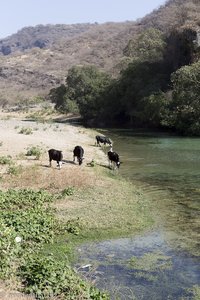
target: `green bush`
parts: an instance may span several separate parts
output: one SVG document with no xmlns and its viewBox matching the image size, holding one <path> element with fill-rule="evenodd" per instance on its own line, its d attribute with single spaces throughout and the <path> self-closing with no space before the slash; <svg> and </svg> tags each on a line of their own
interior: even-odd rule
<svg viewBox="0 0 200 300">
<path fill-rule="evenodd" d="M 27 148 L 27 151 L 26 156 L 35 156 L 36 159 L 39 160 L 43 152 L 44 152 L 41 147 L 37 146 L 32 146 L 29 148 Z"/>
<path fill-rule="evenodd" d="M 0 164 L 3 164 L 1 165 L 6 164 L 10 165 L 11 163 L 11 156 L 1 156 L 0 159 Z"/>
<path fill-rule="evenodd" d="M 20 131 L 18 132 L 21 134 L 29 135 L 33 133 L 32 129 L 30 128 L 28 128 L 22 127 Z"/>
<path fill-rule="evenodd" d="M 46 209 L 42 208 L 30 208 L 22 211 L 18 210 L 16 211 L 2 211 L 1 216 L 7 226 L 14 227 L 17 233 L 22 236 L 25 241 L 30 242 L 34 244 L 45 242 L 51 242 L 54 236 L 55 232 L 58 227 L 58 225 L 51 211 L 47 211 Z"/>
<path fill-rule="evenodd" d="M 25 210 L 28 208 L 32 207 L 41 206 L 45 203 L 52 202 L 53 200 L 53 196 L 44 190 L 35 191 L 30 189 L 25 189 L 17 190 L 13 189 L 9 189 L 5 192 L 0 190 L 0 209 L 9 209 L 14 211 L 17 209 L 21 210 L 19 209 Z"/>
<path fill-rule="evenodd" d="M 67 187 L 69 188 L 65 188 L 64 191 L 63 189 L 61 193 L 62 197 L 69 196 L 74 194 L 74 187 Z"/>
<path fill-rule="evenodd" d="M 12 165 L 10 166 L 9 167 L 7 173 L 13 175 L 17 176 L 20 172 L 21 172 L 22 168 L 21 166 Z"/>
<path fill-rule="evenodd" d="M 25 286 L 24 290 L 27 293 L 35 294 L 37 299 L 41 300 L 48 299 L 52 299 L 57 296 L 61 295 L 64 297 L 61 299 L 93 299 L 97 300 L 110 299 L 106 294 L 101 294 L 98 290 L 93 287 L 91 287 L 78 277 L 76 273 L 68 266 L 66 262 L 57 261 L 53 256 L 45 257 L 40 257 L 39 254 L 31 257 L 27 260 L 25 264 L 20 267 L 20 275 L 23 281 Z"/>
<path fill-rule="evenodd" d="M 16 236 L 17 237 L 18 236 L 13 226 L 8 226 L 4 223 L 2 219 L 0 219 L 0 278 L 2 279 L 9 278 L 15 271 L 17 259 L 21 254 L 21 243 L 17 242 Z"/>
<path fill-rule="evenodd" d="M 33 243 L 37 243 L 50 242 L 57 231 L 62 229 L 61 228 L 56 220 L 52 210 L 44 205 L 45 202 L 52 200 L 52 197 L 47 193 L 43 191 L 36 192 L 29 190 L 22 190 L 16 191 L 12 189 L 5 192 L 0 191 L 0 200 L 1 218 L 6 226 L 14 228 L 17 233 L 22 237 L 24 241 Z"/>
<path fill-rule="evenodd" d="M 68 220 L 65 226 L 66 230 L 70 233 L 77 235 L 79 235 L 81 228 L 81 224 L 79 218 L 76 219 Z"/>
</svg>

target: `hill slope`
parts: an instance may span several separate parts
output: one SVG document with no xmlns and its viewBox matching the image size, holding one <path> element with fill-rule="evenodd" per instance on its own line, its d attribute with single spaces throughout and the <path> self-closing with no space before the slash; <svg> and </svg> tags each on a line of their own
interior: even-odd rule
<svg viewBox="0 0 200 300">
<path fill-rule="evenodd" d="M 146 28 L 152 27 L 157 28 L 166 33 L 175 28 L 181 29 L 185 27 L 191 27 L 198 31 L 200 23 L 200 2 L 196 0 L 169 0 L 167 3 L 143 18 L 136 22 L 111 23 L 99 24 L 85 24 L 65 25 L 61 24 L 55 25 L 39 25 L 35 27 L 27 27 L 8 37 L 0 41 L 0 103 L 13 102 L 29 98 L 35 95 L 45 96 L 51 88 L 56 86 L 64 81 L 68 69 L 74 65 L 81 64 L 93 64 L 106 71 L 116 75 L 118 70 L 117 66 L 123 58 L 123 50 L 126 46 L 129 40 L 134 38 L 137 34 Z"/>
</svg>

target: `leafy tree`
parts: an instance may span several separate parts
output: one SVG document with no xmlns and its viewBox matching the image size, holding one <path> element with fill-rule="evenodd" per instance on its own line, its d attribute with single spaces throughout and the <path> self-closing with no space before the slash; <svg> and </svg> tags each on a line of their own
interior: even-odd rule
<svg viewBox="0 0 200 300">
<path fill-rule="evenodd" d="M 171 113 L 172 115 L 170 124 L 176 129 L 184 134 L 200 135 L 200 61 L 191 65 L 182 67 L 172 74 L 173 94 L 173 100 L 170 107 Z"/>
<path fill-rule="evenodd" d="M 75 102 L 78 106 L 81 114 L 84 119 L 87 120 L 95 117 L 98 113 L 101 108 L 101 95 L 105 89 L 111 81 L 111 79 L 109 75 L 105 73 L 100 71 L 94 66 L 75 66 L 70 69 L 67 76 L 66 81 L 66 89 L 65 100 L 66 102 L 70 100 Z"/>
<path fill-rule="evenodd" d="M 165 42 L 163 33 L 159 30 L 154 28 L 149 28 L 138 35 L 136 39 L 130 40 L 128 44 L 124 50 L 124 55 L 139 59 L 143 61 L 147 61 L 152 62 L 160 60 L 162 60 L 166 44 Z"/>
<path fill-rule="evenodd" d="M 49 94 L 50 100 L 53 102 L 51 103 L 55 103 L 55 108 L 58 109 L 63 109 L 64 99 L 66 92 L 66 88 L 64 84 L 60 85 L 59 87 L 51 89 Z"/>
<path fill-rule="evenodd" d="M 198 45 L 195 41 L 197 40 L 197 34 L 195 30 L 188 28 L 183 29 L 185 30 L 180 31 L 176 30 L 172 30 L 168 35 L 166 39 L 167 46 L 166 48 L 165 57 L 166 63 L 171 73 L 176 71 L 179 68 L 185 65 L 186 65 L 190 64 L 194 62 L 197 57 L 198 59 L 199 51 Z"/>
<path fill-rule="evenodd" d="M 157 95 L 161 95 L 161 91 L 165 90 L 167 86 L 167 82 L 166 75 L 163 71 L 163 64 L 160 62 L 156 62 L 152 63 L 135 61 L 121 74 L 121 78 L 119 80 L 118 94 L 120 98 L 120 104 L 119 106 L 128 118 L 130 123 L 135 126 L 155 125 L 155 120 L 160 118 L 154 116 L 150 117 L 148 112 L 153 111 L 158 103 L 158 99 L 163 98 Z M 157 115 L 159 112 L 158 108 L 159 106 L 161 110 L 162 105 L 164 105 L 164 101 L 162 101 L 158 107 L 157 105 Z"/>
</svg>

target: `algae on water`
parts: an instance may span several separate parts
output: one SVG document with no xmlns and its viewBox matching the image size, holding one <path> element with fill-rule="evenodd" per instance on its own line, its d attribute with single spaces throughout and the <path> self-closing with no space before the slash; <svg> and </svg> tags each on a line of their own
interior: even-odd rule
<svg viewBox="0 0 200 300">
<path fill-rule="evenodd" d="M 155 252 L 145 253 L 142 257 L 134 256 L 129 260 L 129 266 L 136 271 L 135 276 L 139 278 L 143 278 L 149 281 L 153 281 L 157 279 L 159 273 L 162 272 L 166 270 L 171 270 L 172 268 L 172 261 L 170 256 L 165 256 L 162 252 L 158 251 Z"/>
</svg>

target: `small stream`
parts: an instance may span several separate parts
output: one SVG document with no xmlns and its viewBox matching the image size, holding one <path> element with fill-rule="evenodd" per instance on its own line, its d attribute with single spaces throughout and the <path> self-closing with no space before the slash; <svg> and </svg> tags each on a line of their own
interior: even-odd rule
<svg viewBox="0 0 200 300">
<path fill-rule="evenodd" d="M 112 299 L 143 299 L 147 300 L 184 299 L 194 299 L 191 290 L 200 285 L 200 138 L 185 138 L 170 136 L 165 134 L 134 132 L 124 131 L 111 131 L 106 134 L 114 140 L 113 150 L 119 153 L 122 163 L 120 170 L 121 175 L 131 180 L 143 190 L 144 194 L 151 199 L 155 212 L 159 217 L 159 223 L 157 228 L 142 235 L 129 238 L 120 239 L 82 245 L 78 250 L 80 255 L 76 266 L 82 274 L 95 282 L 96 286 L 104 290 L 108 290 Z"/>
</svg>

